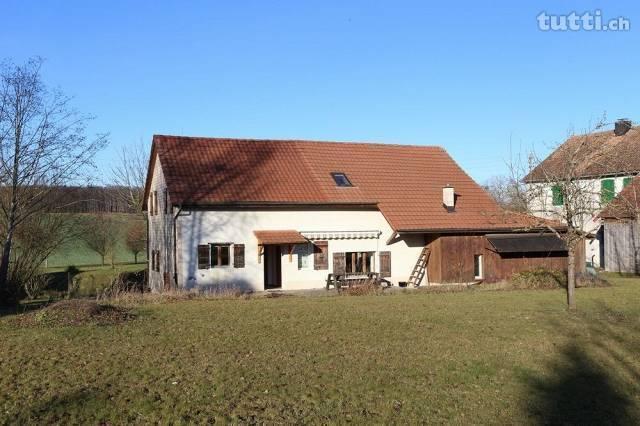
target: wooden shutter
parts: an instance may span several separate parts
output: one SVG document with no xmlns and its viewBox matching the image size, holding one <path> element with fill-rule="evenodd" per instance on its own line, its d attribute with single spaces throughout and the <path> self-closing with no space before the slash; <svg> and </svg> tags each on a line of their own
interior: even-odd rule
<svg viewBox="0 0 640 426">
<path fill-rule="evenodd" d="M 168 195 L 168 191 L 166 188 L 164 191 L 164 214 L 168 214 L 169 212 Z"/>
<path fill-rule="evenodd" d="M 601 193 L 600 195 L 602 205 L 608 203 L 615 197 L 615 181 L 612 179 L 605 179 L 601 181 Z"/>
<path fill-rule="evenodd" d="M 198 269 L 209 269 L 210 257 L 210 249 L 209 245 L 198 245 L 197 249 L 198 263 Z"/>
<path fill-rule="evenodd" d="M 389 251 L 383 251 L 379 253 L 380 261 L 380 272 L 382 277 L 390 277 L 391 275 L 391 252 Z"/>
<path fill-rule="evenodd" d="M 234 268 L 244 268 L 245 266 L 245 248 L 244 244 L 234 244 L 233 249 L 233 264 Z"/>
<path fill-rule="evenodd" d="M 333 273 L 337 275 L 343 275 L 346 273 L 345 268 L 345 253 L 343 252 L 338 252 L 333 254 Z"/>
<path fill-rule="evenodd" d="M 151 255 L 150 264 L 151 262 L 150 269 L 151 271 L 155 271 L 155 250 L 153 250 L 151 251 Z"/>
<path fill-rule="evenodd" d="M 314 270 L 328 270 L 328 241 L 316 241 L 314 244 Z"/>
<path fill-rule="evenodd" d="M 156 258 L 157 256 L 156 263 L 156 272 L 160 272 L 160 254 L 161 254 L 159 250 L 157 251 L 156 252 Z"/>
</svg>

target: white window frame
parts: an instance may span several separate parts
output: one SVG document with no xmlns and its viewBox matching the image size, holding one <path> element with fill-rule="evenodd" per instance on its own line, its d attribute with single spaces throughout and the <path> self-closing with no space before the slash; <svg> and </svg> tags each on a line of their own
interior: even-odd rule
<svg viewBox="0 0 640 426">
<path fill-rule="evenodd" d="M 484 279 L 484 277 L 483 254 L 475 254 L 474 257 L 474 279 Z M 477 275 L 475 274 L 476 266 L 476 260 L 477 258 L 478 266 L 478 270 L 479 274 Z"/>
</svg>

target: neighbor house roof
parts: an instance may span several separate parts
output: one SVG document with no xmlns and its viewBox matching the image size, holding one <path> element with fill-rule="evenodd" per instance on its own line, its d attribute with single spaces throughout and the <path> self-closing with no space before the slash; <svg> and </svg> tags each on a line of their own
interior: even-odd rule
<svg viewBox="0 0 640 426">
<path fill-rule="evenodd" d="M 534 220 L 529 216 L 506 214 L 486 192 L 470 178 L 442 148 L 433 146 L 417 146 L 365 143 L 326 142 L 291 140 L 256 140 L 186 137 L 156 135 L 153 139 L 150 168 L 150 174 L 155 160 L 159 159 L 169 191 L 172 204 L 198 206 L 295 205 L 356 205 L 379 209 L 395 231 L 415 231 L 509 229 L 531 226 Z M 448 212 L 442 201 L 442 188 L 447 185 L 453 186 L 456 194 L 455 212 Z M 332 174 L 345 173 L 352 186 L 337 186 Z M 147 200 L 150 182 L 148 177 L 145 200 Z"/>
<path fill-rule="evenodd" d="M 569 175 L 566 171 L 569 160 L 576 161 L 576 165 L 571 165 L 572 176 L 578 178 L 589 178 L 634 173 L 640 171 L 640 127 L 636 126 L 629 129 L 624 135 L 616 136 L 613 130 L 572 136 L 570 137 L 525 177 L 525 182 L 543 182 L 556 177 L 564 178 Z"/>
<path fill-rule="evenodd" d="M 640 211 L 640 177 L 636 177 L 599 213 L 599 217 L 606 219 L 635 219 Z"/>
</svg>

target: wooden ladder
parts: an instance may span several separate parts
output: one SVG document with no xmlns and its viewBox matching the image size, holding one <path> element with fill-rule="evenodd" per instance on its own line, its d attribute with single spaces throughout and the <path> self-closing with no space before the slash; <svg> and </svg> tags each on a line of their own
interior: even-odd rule
<svg viewBox="0 0 640 426">
<path fill-rule="evenodd" d="M 414 268 L 410 276 L 408 281 L 408 285 L 412 285 L 415 287 L 419 287 L 426 273 L 427 269 L 427 265 L 430 255 L 431 251 L 429 247 L 425 246 L 422 250 Z"/>
</svg>

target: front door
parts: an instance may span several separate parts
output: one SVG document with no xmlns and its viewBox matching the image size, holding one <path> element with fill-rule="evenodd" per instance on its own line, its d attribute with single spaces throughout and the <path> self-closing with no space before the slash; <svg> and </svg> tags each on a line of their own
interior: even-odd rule
<svg viewBox="0 0 640 426">
<path fill-rule="evenodd" d="M 281 288 L 281 247 L 278 245 L 266 245 L 264 248 L 264 289 L 274 289 Z"/>
</svg>

